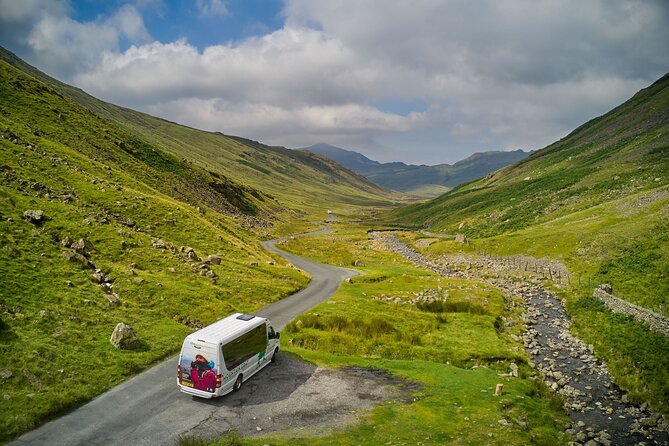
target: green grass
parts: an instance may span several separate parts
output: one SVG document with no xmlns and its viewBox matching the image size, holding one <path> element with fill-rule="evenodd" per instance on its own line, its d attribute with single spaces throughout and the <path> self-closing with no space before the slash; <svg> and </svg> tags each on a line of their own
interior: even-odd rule
<svg viewBox="0 0 669 446">
<path fill-rule="evenodd" d="M 515 339 L 519 314 L 506 309 L 505 298 L 498 290 L 478 282 L 444 278 L 414 266 L 402 258 L 389 253 L 368 239 L 365 228 L 337 224 L 337 231 L 331 234 L 293 239 L 282 245 L 283 249 L 335 265 L 351 266 L 357 259 L 362 274 L 343 284 L 332 298 L 293 320 L 282 333 L 283 348 L 319 365 L 333 367 L 352 365 L 381 368 L 423 385 L 415 403 L 385 403 L 364 416 L 360 424 L 325 437 L 303 437 L 297 432 L 267 438 L 242 440 L 242 444 L 415 444 L 562 444 L 565 440 L 562 431 L 567 420 L 559 400 L 551 398 L 542 387 L 526 377 L 530 370 L 523 348 Z M 447 297 L 444 306 L 424 306 L 415 300 L 423 295 Z M 510 361 L 521 364 L 522 378 L 499 378 L 498 373 L 507 372 Z M 504 381 L 505 393 L 502 398 L 493 396 L 494 385 Z M 497 322 L 502 315 L 509 321 L 506 329 Z M 498 422 L 503 418 L 510 422 L 506 427 Z"/>
<path fill-rule="evenodd" d="M 465 233 L 473 243 L 466 247 L 447 240 L 434 241 L 429 247 L 418 247 L 424 254 L 437 256 L 465 250 L 471 253 L 480 249 L 497 256 L 521 254 L 562 261 L 571 271 L 571 288 L 564 294 L 575 330 L 585 342 L 595 345 L 597 354 L 607 361 L 616 380 L 636 397 L 650 402 L 665 414 L 669 413 L 668 399 L 669 381 L 667 377 L 669 342 L 666 338 L 651 332 L 642 325 L 606 311 L 602 306 L 592 306 L 591 293 L 598 283 L 610 283 L 618 297 L 666 315 L 669 289 L 669 225 L 669 159 L 666 155 L 669 143 L 669 74 L 658 81 L 610 112 L 583 125 L 561 140 L 535 153 L 511 168 L 505 168 L 483 179 L 462 185 L 434 200 L 394 210 L 380 220 L 407 228 L 419 228 L 448 234 Z"/>
<path fill-rule="evenodd" d="M 562 431 L 567 419 L 557 407 L 559 403 L 546 395 L 544 390 L 530 380 L 522 379 L 500 378 L 494 370 L 489 368 L 465 369 L 429 361 L 411 360 L 370 359 L 291 349 L 306 359 L 319 365 L 328 367 L 351 366 L 383 368 L 410 381 L 419 383 L 424 387 L 415 395 L 416 401 L 411 403 L 385 403 L 366 414 L 360 414 L 361 423 L 324 437 L 302 436 L 296 431 L 294 436 L 283 434 L 271 437 L 241 440 L 242 445 L 355 445 L 422 444 L 426 445 L 465 444 L 521 445 L 528 444 L 553 445 L 564 444 L 566 439 Z M 500 397 L 494 397 L 494 387 L 499 381 L 504 383 L 504 394 Z M 507 426 L 500 423 L 501 419 L 508 421 Z M 225 445 L 227 440 L 215 444 Z"/>
</svg>

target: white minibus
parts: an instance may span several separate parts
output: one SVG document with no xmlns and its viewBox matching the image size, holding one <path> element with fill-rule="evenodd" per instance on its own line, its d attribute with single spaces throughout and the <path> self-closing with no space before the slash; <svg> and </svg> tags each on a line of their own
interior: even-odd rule
<svg viewBox="0 0 669 446">
<path fill-rule="evenodd" d="M 177 383 L 181 391 L 193 395 L 206 398 L 217 397 L 240 389 L 244 382 L 270 362 L 275 362 L 279 349 L 279 332 L 275 332 L 269 321 L 265 318 L 253 315 L 236 313 L 199 330 L 185 338 L 178 361 Z"/>
</svg>

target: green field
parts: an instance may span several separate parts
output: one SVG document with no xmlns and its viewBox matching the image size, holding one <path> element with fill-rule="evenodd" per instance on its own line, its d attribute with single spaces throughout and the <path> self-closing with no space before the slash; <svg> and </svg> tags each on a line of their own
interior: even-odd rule
<svg viewBox="0 0 669 446">
<path fill-rule="evenodd" d="M 282 334 L 283 348 L 321 366 L 328 367 L 356 366 L 381 368 L 422 385 L 414 403 L 386 402 L 364 416 L 361 424 L 326 437 L 288 438 L 284 435 L 251 440 L 238 438 L 221 440 L 218 444 L 278 445 L 289 444 L 427 444 L 563 444 L 566 440 L 562 432 L 568 420 L 558 400 L 550 397 L 541 384 L 534 380 L 523 349 L 515 336 L 521 326 L 501 332 L 496 319 L 505 315 L 511 327 L 519 315 L 507 309 L 504 296 L 496 289 L 479 282 L 443 278 L 425 270 L 414 267 L 401 257 L 389 253 L 368 239 L 365 228 L 338 224 L 336 232 L 326 235 L 293 239 L 281 246 L 285 249 L 330 264 L 350 267 L 355 263 L 361 274 L 342 286 L 332 298 L 293 320 Z M 449 304 L 438 308 L 412 301 L 421 295 L 446 296 Z M 508 373 L 510 362 L 520 365 L 521 373 L 519 378 L 499 377 L 498 373 Z M 495 384 L 504 382 L 505 392 L 501 398 L 493 396 Z"/>
</svg>

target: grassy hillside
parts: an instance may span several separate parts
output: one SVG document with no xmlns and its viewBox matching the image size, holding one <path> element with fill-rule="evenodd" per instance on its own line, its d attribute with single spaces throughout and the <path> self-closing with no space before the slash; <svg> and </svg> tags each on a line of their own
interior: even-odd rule
<svg viewBox="0 0 669 446">
<path fill-rule="evenodd" d="M 97 101 L 81 92 L 52 80 L 49 85 L 0 59 L 0 321 L 0 378 L 3 408 L 0 412 L 0 443 L 7 440 L 87 400 L 178 350 L 185 334 L 235 311 L 252 312 L 305 286 L 309 278 L 284 261 L 263 251 L 259 239 L 276 232 L 288 232 L 326 217 L 324 207 L 344 208 L 388 202 L 382 190 L 320 158 L 212 133 L 201 132 Z M 142 341 L 138 350 L 117 350 L 108 340 L 118 322 L 130 323 Z M 73 99 L 78 95 L 90 102 L 88 109 Z"/>
<path fill-rule="evenodd" d="M 407 226 L 420 226 L 447 233 L 463 232 L 471 237 L 482 238 L 511 234 L 521 231 L 538 231 L 534 237 L 523 233 L 523 239 L 533 241 L 522 247 L 575 261 L 596 256 L 600 264 L 574 265 L 579 269 L 583 268 L 603 280 L 614 278 L 628 268 L 623 263 L 644 263 L 659 267 L 667 264 L 666 249 L 655 245 L 664 245 L 660 235 L 666 232 L 666 208 L 669 180 L 669 74 L 612 111 L 583 125 L 566 137 L 529 157 L 512 167 L 500 170 L 486 178 L 461 186 L 432 201 L 402 208 L 392 213 L 391 218 Z M 543 239 L 548 234 L 553 235 L 551 243 Z M 566 225 L 564 219 L 575 220 Z M 646 251 L 652 252 L 644 261 Z M 629 257 L 628 261 L 621 260 L 621 256 Z M 538 243 L 542 248 L 531 248 Z"/>
<path fill-rule="evenodd" d="M 266 203 L 275 210 L 286 207 L 308 211 L 322 211 L 324 207 L 340 210 L 352 206 L 386 205 L 402 196 L 384 190 L 362 177 L 353 173 L 333 162 L 313 154 L 276 147 L 267 146 L 258 142 L 238 137 L 227 136 L 217 132 L 205 132 L 101 101 L 76 88 L 58 81 L 27 64 L 8 51 L 0 48 L 0 58 L 41 81 L 98 116 L 112 122 L 119 128 L 150 146 L 212 172 L 226 177 L 271 196 L 279 204 Z"/>
<path fill-rule="evenodd" d="M 614 293 L 620 297 L 666 315 L 669 290 L 669 106 L 669 76 L 668 74 L 612 111 L 583 125 L 564 138 L 511 167 L 500 170 L 485 178 L 459 187 L 432 201 L 402 208 L 392 212 L 389 218 L 407 227 L 420 227 L 448 234 L 465 233 L 472 242 L 469 250 L 484 249 L 495 255 L 523 254 L 560 260 L 568 267 L 572 275 L 571 288 L 564 292 L 575 330 L 607 360 L 620 383 L 638 397 L 649 400 L 666 413 L 669 384 L 666 373 L 669 341 L 661 336 L 650 333 L 645 327 L 609 312 L 591 296 L 595 284 L 607 282 L 613 284 Z M 437 256 L 454 250 L 453 242 L 443 241 L 432 244 L 425 252 Z"/>
</svg>

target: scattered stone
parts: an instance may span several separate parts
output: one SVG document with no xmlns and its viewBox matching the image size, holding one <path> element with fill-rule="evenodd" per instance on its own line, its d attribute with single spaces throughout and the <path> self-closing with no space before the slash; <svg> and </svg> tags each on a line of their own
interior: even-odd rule
<svg viewBox="0 0 669 446">
<path fill-rule="evenodd" d="M 7 369 L 2 369 L 4 370 L 0 370 L 0 378 L 5 379 L 9 379 L 13 377 L 13 373 L 11 370 Z"/>
<path fill-rule="evenodd" d="M 356 259 L 353 264 L 353 266 L 360 267 L 365 266 L 364 262 L 358 259 Z"/>
<path fill-rule="evenodd" d="M 167 247 L 166 243 L 161 239 L 155 240 L 152 244 L 153 247 L 159 249 L 166 249 Z"/>
<path fill-rule="evenodd" d="M 30 210 L 26 210 L 23 214 L 23 218 L 34 224 L 39 224 L 43 223 L 46 219 L 45 215 L 43 210 L 38 210 L 28 209 Z"/>
<path fill-rule="evenodd" d="M 130 325 L 123 323 L 118 323 L 113 332 L 111 336 L 110 341 L 115 347 L 122 349 L 137 349 L 140 345 L 140 340 L 139 338 Z"/>
</svg>

